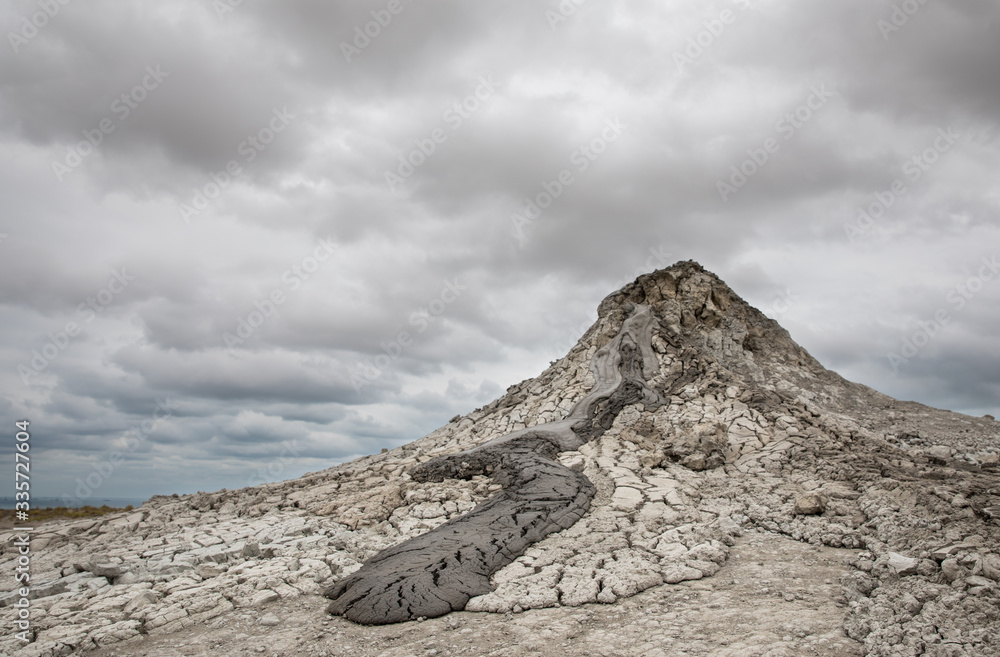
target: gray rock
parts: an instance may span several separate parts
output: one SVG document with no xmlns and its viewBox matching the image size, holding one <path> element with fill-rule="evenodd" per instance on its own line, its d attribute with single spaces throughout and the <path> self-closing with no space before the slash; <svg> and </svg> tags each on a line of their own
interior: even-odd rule
<svg viewBox="0 0 1000 657">
<path fill-rule="evenodd" d="M 993 580 L 985 577 L 972 575 L 965 578 L 965 582 L 971 587 L 990 587 L 994 586 Z"/>
<path fill-rule="evenodd" d="M 1000 554 L 986 554 L 982 560 L 982 575 L 995 581 L 1000 581 Z"/>
<path fill-rule="evenodd" d="M 972 547 L 963 543 L 956 543 L 935 550 L 931 553 L 931 557 L 939 562 L 943 561 L 960 550 Z"/>
<path fill-rule="evenodd" d="M 0 593 L 0 609 L 13 604 L 21 599 L 21 594 L 15 589 L 12 591 L 7 591 L 3 593 Z"/>
<path fill-rule="evenodd" d="M 934 458 L 942 460 L 947 460 L 951 458 L 952 449 L 947 446 L 943 445 L 937 445 L 930 447 L 927 451 L 928 455 Z"/>
<path fill-rule="evenodd" d="M 257 593 L 252 597 L 251 606 L 256 607 L 262 606 L 280 599 L 280 595 L 272 590 L 266 589 Z"/>
<path fill-rule="evenodd" d="M 127 586 L 142 581 L 139 575 L 131 571 L 127 571 L 113 580 L 113 584 L 117 586 Z"/>
<path fill-rule="evenodd" d="M 121 563 L 111 562 L 95 563 L 97 562 L 89 562 L 84 568 L 95 576 L 104 577 L 111 579 L 121 576 L 125 572 Z"/>
<path fill-rule="evenodd" d="M 905 593 L 900 599 L 900 605 L 911 615 L 917 615 L 921 610 L 924 604 L 917 598 L 909 593 Z"/>
<path fill-rule="evenodd" d="M 941 570 L 943 575 L 948 582 L 953 582 L 962 576 L 965 571 L 956 559 L 952 558 L 947 558 L 941 564 Z"/>
<path fill-rule="evenodd" d="M 684 466 L 696 471 L 701 471 L 706 469 L 707 462 L 707 458 L 703 453 L 697 452 L 684 458 L 681 462 Z"/>
<path fill-rule="evenodd" d="M 219 565 L 212 563 L 203 563 L 195 568 L 195 572 L 204 579 L 215 577 L 225 572 L 225 568 Z"/>
<path fill-rule="evenodd" d="M 126 614 L 130 614 L 137 609 L 150 604 L 157 602 L 158 598 L 157 594 L 150 590 L 146 590 L 139 593 L 130 599 L 128 603 L 124 606 L 123 610 Z"/>
<path fill-rule="evenodd" d="M 893 552 L 889 552 L 887 556 L 887 564 L 892 571 L 901 576 L 912 575 L 917 573 L 920 560 L 912 558 Z"/>
<path fill-rule="evenodd" d="M 795 515 L 820 515 L 825 511 L 827 502 L 824 496 L 814 493 L 808 493 L 797 498 L 794 505 L 794 511 Z"/>
</svg>

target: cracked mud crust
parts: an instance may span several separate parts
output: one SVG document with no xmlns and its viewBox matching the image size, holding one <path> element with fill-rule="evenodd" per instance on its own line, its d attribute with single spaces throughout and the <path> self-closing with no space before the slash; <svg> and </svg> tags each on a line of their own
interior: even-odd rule
<svg viewBox="0 0 1000 657">
<path fill-rule="evenodd" d="M 488 404 L 407 445 L 285 482 L 178 497 L 156 497 L 132 512 L 42 525 L 32 537 L 31 641 L 25 646 L 10 633 L 0 636 L 0 654 L 21 656 L 226 654 L 394 656 L 444 654 L 495 655 L 551 654 L 616 656 L 694 654 L 719 656 L 864 655 L 876 657 L 997 657 L 1000 647 L 1000 423 L 889 398 L 825 369 L 783 330 L 696 263 L 686 262 L 638 278 L 601 302 L 597 320 L 565 357 Z M 10 532 L 0 531 L 0 570 L 14 572 L 18 554 Z M 0 591 L 0 625 L 14 627 L 16 596 Z M 330 603 L 347 617 L 327 614 Z"/>
<path fill-rule="evenodd" d="M 774 534 L 752 532 L 737 541 L 726 565 L 713 579 L 650 589 L 616 605 L 590 604 L 578 607 L 558 607 L 503 614 L 458 612 L 439 618 L 381 626 L 365 626 L 323 613 L 322 599 L 314 595 L 277 601 L 259 610 L 235 610 L 204 625 L 98 650 L 92 657 L 172 657 L 190 655 L 353 657 L 404 657 L 408 655 L 466 655 L 470 657 L 521 657 L 525 655 L 564 655 L 568 657 L 663 657 L 684 654 L 724 657 L 853 657 L 863 654 L 863 646 L 845 635 L 842 620 L 846 601 L 840 594 L 839 579 L 850 569 L 843 563 L 852 551 L 809 545 Z M 262 616 L 274 625 L 260 625 Z"/>
</svg>

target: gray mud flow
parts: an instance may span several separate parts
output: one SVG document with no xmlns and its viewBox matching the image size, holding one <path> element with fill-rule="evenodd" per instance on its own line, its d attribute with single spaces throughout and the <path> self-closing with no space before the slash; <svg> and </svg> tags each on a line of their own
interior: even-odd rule
<svg viewBox="0 0 1000 657">
<path fill-rule="evenodd" d="M 332 600 L 327 610 L 361 624 L 385 624 L 439 616 L 464 608 L 470 598 L 490 592 L 490 575 L 519 557 L 532 544 L 554 532 L 569 528 L 587 512 L 596 489 L 586 476 L 562 465 L 555 459 L 560 451 L 572 450 L 605 433 L 623 407 L 640 401 L 652 406 L 659 403 L 659 395 L 644 383 L 658 368 L 651 344 L 655 319 L 648 306 L 634 305 L 615 338 L 596 352 L 589 366 L 596 379 L 592 391 L 578 401 L 563 420 L 523 429 L 456 454 L 439 457 L 414 467 L 409 473 L 415 481 L 440 481 L 487 474 L 504 487 L 499 493 L 464 516 L 456 518 L 431 531 L 380 552 L 365 563 L 362 568 L 328 588 L 323 594 Z"/>
</svg>

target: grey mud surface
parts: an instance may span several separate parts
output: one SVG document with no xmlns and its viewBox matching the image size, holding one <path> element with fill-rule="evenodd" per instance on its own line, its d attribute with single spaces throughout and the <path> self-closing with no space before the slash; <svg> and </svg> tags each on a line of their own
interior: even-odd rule
<svg viewBox="0 0 1000 657">
<path fill-rule="evenodd" d="M 569 528 L 587 512 L 597 489 L 586 476 L 559 463 L 556 458 L 560 451 L 575 449 L 604 433 L 624 406 L 644 401 L 651 408 L 661 400 L 645 383 L 645 376 L 659 369 L 650 343 L 656 321 L 647 305 L 633 305 L 616 337 L 594 354 L 590 368 L 596 380 L 592 390 L 572 408 L 565 419 L 517 431 L 459 453 L 440 457 L 411 469 L 413 480 L 438 482 L 448 479 L 467 479 L 481 474 L 491 475 L 504 489 L 474 510 L 431 531 L 380 552 L 366 562 L 360 570 L 330 586 L 323 594 L 332 600 L 327 611 L 370 626 L 440 616 L 464 608 L 471 597 L 491 592 L 490 575 L 519 557 L 530 546 L 554 532 Z"/>
</svg>

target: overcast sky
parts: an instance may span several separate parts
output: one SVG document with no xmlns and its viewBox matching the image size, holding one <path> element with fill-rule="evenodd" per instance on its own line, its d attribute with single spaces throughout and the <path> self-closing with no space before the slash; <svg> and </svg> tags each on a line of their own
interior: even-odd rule
<svg viewBox="0 0 1000 657">
<path fill-rule="evenodd" d="M 36 496 L 125 497 L 237 487 L 290 477 L 413 440 L 493 399 L 566 353 L 596 316 L 598 301 L 642 272 L 694 258 L 783 326 L 825 366 L 896 397 L 978 415 L 1000 411 L 1000 274 L 1000 130 L 1000 5 L 993 0 L 628 2 L 199 1 L 77 2 L 10 0 L 1 4 L 7 42 L 0 49 L 0 322 L 0 413 L 11 445 L 15 420 L 31 420 L 32 490 Z"/>
</svg>

